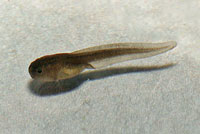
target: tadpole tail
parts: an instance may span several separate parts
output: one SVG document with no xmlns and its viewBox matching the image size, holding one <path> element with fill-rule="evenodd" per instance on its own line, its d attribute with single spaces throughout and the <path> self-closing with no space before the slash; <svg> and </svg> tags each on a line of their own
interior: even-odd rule
<svg viewBox="0 0 200 134">
<path fill-rule="evenodd" d="M 76 51 L 71 54 L 73 54 L 78 56 L 82 58 L 83 61 L 89 65 L 88 67 L 95 68 L 100 68 L 113 64 L 125 61 L 132 60 L 136 59 L 149 57 L 163 53 L 176 47 L 176 42 L 174 41 L 168 41 L 170 42 L 156 43 L 120 43 L 104 45 L 93 47 L 88 48 Z"/>
</svg>

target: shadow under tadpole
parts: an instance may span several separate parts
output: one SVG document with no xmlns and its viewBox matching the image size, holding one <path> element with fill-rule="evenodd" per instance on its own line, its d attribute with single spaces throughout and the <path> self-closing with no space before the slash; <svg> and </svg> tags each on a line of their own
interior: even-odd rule
<svg viewBox="0 0 200 134">
<path fill-rule="evenodd" d="M 72 78 L 55 82 L 42 83 L 38 81 L 34 80 L 32 80 L 29 84 L 29 88 L 32 93 L 39 96 L 47 96 L 56 95 L 68 92 L 75 90 L 82 84 L 86 81 L 91 80 L 101 79 L 107 77 L 129 73 L 138 72 L 152 71 L 159 70 L 171 67 L 175 65 L 174 63 L 171 63 L 169 64 L 153 66 L 137 66 L 139 67 L 132 66 L 126 67 L 110 68 L 99 70 L 90 71 L 82 73 Z"/>
</svg>

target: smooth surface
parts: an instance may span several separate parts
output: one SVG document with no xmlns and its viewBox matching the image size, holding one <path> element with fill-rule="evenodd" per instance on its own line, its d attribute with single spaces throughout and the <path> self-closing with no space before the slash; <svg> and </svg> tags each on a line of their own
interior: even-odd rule
<svg viewBox="0 0 200 134">
<path fill-rule="evenodd" d="M 47 1 L 36 0 L 32 1 L 28 0 L 15 1 L 11 0 L 0 0 L 0 68 L 1 72 L 0 79 L 0 133 L 5 134 L 25 134 L 29 133 L 36 134 L 42 134 L 46 133 L 50 134 L 61 133 L 79 134 L 84 133 L 105 133 L 156 134 L 160 133 L 165 134 L 200 134 L 200 85 L 199 81 L 200 75 L 200 48 L 199 43 L 200 27 L 200 13 L 199 15 L 200 4 L 199 0 L 177 0 L 171 1 L 153 0 L 149 1 L 143 0 L 128 0 L 124 1 L 118 0 L 113 0 L 109 1 L 105 0 L 98 1 L 84 0 L 79 1 L 67 0 L 45 0 Z M 71 52 L 79 49 L 102 44 L 121 42 L 160 42 L 172 40 L 177 41 L 178 46 L 170 52 L 157 56 L 140 60 L 131 61 L 114 65 L 112 70 L 105 70 L 83 74 L 75 78 L 58 83 L 41 85 L 36 82 L 32 82 L 28 72 L 28 66 L 35 59 L 43 55 L 61 52 Z M 177 61 L 179 63 L 175 65 L 167 68 L 160 69 L 144 68 L 118 68 L 129 66 L 141 66 L 162 65 Z"/>
</svg>

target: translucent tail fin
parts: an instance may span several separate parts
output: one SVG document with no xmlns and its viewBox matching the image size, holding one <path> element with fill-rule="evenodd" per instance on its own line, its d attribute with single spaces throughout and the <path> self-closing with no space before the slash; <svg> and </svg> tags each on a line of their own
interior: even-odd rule
<svg viewBox="0 0 200 134">
<path fill-rule="evenodd" d="M 102 52 L 102 56 L 103 58 L 96 58 L 93 60 L 88 61 L 88 65 L 89 64 L 94 68 L 100 68 L 113 64 L 125 61 L 136 59 L 149 57 L 163 53 L 176 47 L 176 42 L 172 41 L 168 41 L 170 42 L 156 43 L 120 43 L 104 45 L 92 47 L 80 50 L 73 52 L 74 54 L 87 53 L 94 53 L 94 52 L 98 53 L 98 56 L 100 57 L 98 52 L 100 51 Z"/>
</svg>

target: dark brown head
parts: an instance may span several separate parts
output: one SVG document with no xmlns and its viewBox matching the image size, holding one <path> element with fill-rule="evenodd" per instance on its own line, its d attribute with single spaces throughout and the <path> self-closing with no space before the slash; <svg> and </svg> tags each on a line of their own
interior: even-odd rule
<svg viewBox="0 0 200 134">
<path fill-rule="evenodd" d="M 32 62 L 29 67 L 29 73 L 33 79 L 34 79 L 47 82 L 48 81 L 55 81 L 57 76 L 57 74 L 59 70 L 59 64 L 57 59 L 53 57 L 49 56 L 45 56 L 40 58 L 39 58 Z"/>
</svg>

